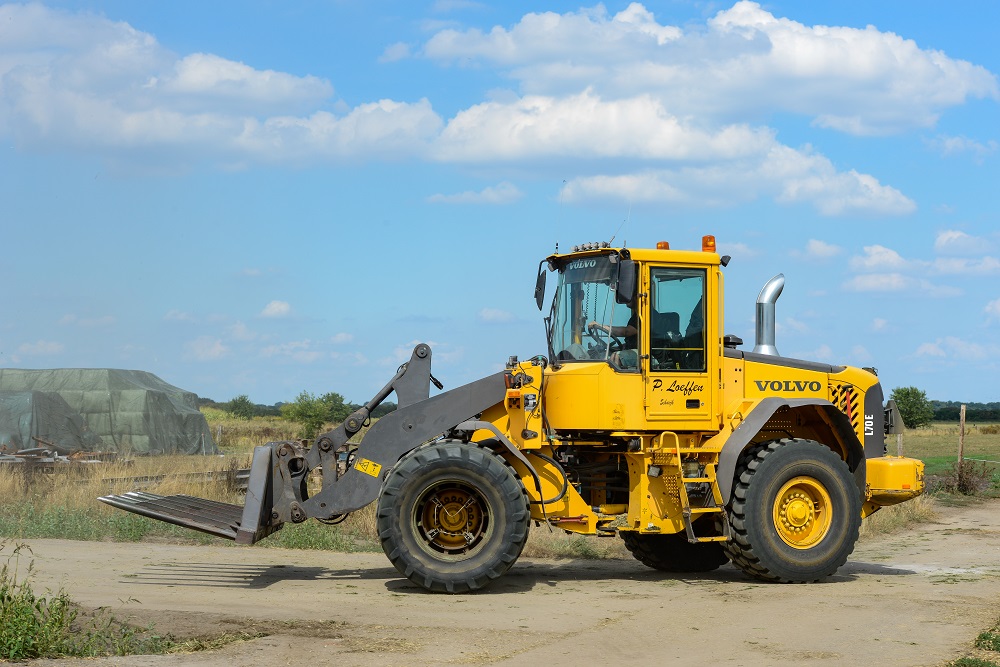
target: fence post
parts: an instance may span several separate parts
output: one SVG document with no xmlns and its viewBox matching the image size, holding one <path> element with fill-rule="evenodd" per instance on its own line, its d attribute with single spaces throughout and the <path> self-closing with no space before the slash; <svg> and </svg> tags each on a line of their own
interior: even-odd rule
<svg viewBox="0 0 1000 667">
<path fill-rule="evenodd" d="M 958 459 L 958 475 L 959 479 L 962 479 L 964 452 L 965 429 L 966 409 L 966 405 L 962 403 L 960 410 L 959 438 Z"/>
</svg>

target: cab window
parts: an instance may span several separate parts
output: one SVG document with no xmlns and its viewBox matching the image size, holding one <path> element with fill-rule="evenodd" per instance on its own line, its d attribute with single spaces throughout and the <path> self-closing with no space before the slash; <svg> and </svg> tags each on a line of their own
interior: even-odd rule
<svg viewBox="0 0 1000 667">
<path fill-rule="evenodd" d="M 650 275 L 651 280 L 650 319 L 650 371 L 705 371 L 705 336 L 704 332 L 705 312 L 704 308 L 706 273 L 703 269 L 652 267 Z"/>
</svg>

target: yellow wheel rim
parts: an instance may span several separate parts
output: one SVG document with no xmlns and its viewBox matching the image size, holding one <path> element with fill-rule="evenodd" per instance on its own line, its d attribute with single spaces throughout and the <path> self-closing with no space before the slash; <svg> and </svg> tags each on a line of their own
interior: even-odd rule
<svg viewBox="0 0 1000 667">
<path fill-rule="evenodd" d="M 778 534 L 785 543 L 794 548 L 801 549 L 811 548 L 821 541 L 829 531 L 832 521 L 832 503 L 829 493 L 819 481 L 811 477 L 801 476 L 790 480 L 783 485 L 775 499 L 773 509 L 773 521 Z"/>
</svg>

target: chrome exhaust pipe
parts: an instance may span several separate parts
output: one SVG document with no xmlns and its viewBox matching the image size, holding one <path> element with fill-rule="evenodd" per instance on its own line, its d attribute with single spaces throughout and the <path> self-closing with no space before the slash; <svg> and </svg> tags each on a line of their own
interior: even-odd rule
<svg viewBox="0 0 1000 667">
<path fill-rule="evenodd" d="M 775 303 L 782 291 L 785 279 L 783 274 L 778 274 L 769 280 L 763 287 L 758 296 L 756 304 L 756 314 L 755 333 L 756 339 L 753 353 L 776 356 L 780 356 L 775 346 Z"/>
</svg>

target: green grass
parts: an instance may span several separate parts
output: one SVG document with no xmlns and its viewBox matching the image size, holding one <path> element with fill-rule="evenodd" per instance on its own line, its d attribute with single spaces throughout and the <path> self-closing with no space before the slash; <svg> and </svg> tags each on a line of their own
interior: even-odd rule
<svg viewBox="0 0 1000 667">
<path fill-rule="evenodd" d="M 974 642 L 974 646 L 980 655 L 984 655 L 987 657 L 980 657 L 966 656 L 947 664 L 947 667 L 1000 667 L 1000 663 L 996 662 L 990 654 L 1000 652 L 1000 621 L 991 628 L 979 634 Z"/>
<path fill-rule="evenodd" d="M 925 462 L 926 468 L 925 472 L 929 475 L 943 475 L 950 471 L 953 464 L 957 462 L 959 435 L 959 427 L 958 423 L 935 422 L 926 427 L 908 430 L 903 436 L 903 455 L 920 459 Z M 967 458 L 1000 461 L 1000 434 L 983 432 L 995 430 L 984 426 L 966 424 L 964 455 Z M 896 453 L 896 445 L 894 436 L 889 436 L 887 442 L 890 455 Z M 1000 465 L 994 463 L 999 471 Z"/>
<path fill-rule="evenodd" d="M 1000 623 L 991 629 L 983 632 L 979 635 L 975 641 L 975 646 L 980 649 L 997 652 L 1000 652 Z"/>
</svg>

